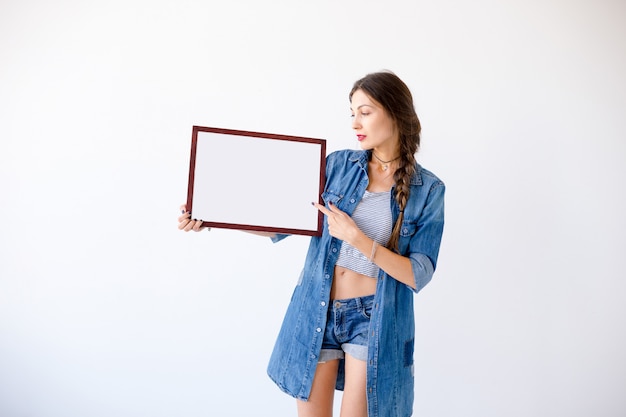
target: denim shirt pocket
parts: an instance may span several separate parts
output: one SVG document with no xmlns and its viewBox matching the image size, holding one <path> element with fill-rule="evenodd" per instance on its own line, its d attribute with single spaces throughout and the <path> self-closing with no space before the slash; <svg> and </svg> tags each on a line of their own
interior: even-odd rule
<svg viewBox="0 0 626 417">
<path fill-rule="evenodd" d="M 322 197 L 327 206 L 329 202 L 330 203 L 334 204 L 332 205 L 338 206 L 338 203 L 342 200 L 343 196 L 342 194 L 338 194 L 333 192 L 329 190 L 322 193 Z"/>
<path fill-rule="evenodd" d="M 400 232 L 400 236 L 405 237 L 409 237 L 415 234 L 418 228 L 417 223 L 416 221 L 407 220 L 403 221 L 402 226 Z"/>
<path fill-rule="evenodd" d="M 418 229 L 417 221 L 413 221 L 409 219 L 407 220 L 405 219 L 402 224 L 400 231 L 399 248 L 399 253 L 405 254 L 408 249 L 411 238 L 415 235 Z"/>
</svg>

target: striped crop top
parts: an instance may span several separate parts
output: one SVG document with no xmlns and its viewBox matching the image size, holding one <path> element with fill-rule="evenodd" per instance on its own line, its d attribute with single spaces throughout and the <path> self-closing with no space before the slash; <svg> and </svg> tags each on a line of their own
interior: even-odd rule
<svg viewBox="0 0 626 417">
<path fill-rule="evenodd" d="M 390 191 L 384 192 L 370 192 L 366 190 L 364 196 L 355 209 L 353 213 L 352 218 L 363 233 L 375 241 L 382 246 L 386 245 L 390 237 L 392 229 L 392 217 L 390 205 Z M 344 241 L 341 246 L 340 253 L 336 265 L 347 268 L 360 274 L 374 278 L 378 277 L 379 269 L 377 265 L 369 261 L 368 257 Z"/>
</svg>

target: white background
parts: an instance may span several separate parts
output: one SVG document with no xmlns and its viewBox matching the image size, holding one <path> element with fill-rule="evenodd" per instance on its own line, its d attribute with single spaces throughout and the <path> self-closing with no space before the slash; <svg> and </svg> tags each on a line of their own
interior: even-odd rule
<svg viewBox="0 0 626 417">
<path fill-rule="evenodd" d="M 348 95 L 352 82 L 371 71 L 391 68 L 411 87 L 423 126 L 423 147 L 418 159 L 447 183 L 446 227 L 436 277 L 416 298 L 416 416 L 625 416 L 626 412 L 626 237 L 626 142 L 626 3 L 620 0 L 336 1 L 297 2 L 293 1 L 5 1 L 0 3 L 0 415 L 4 417 L 191 416 L 295 415 L 294 401 L 276 388 L 265 375 L 265 367 L 309 240 L 296 236 L 275 245 L 262 238 L 226 229 L 186 235 L 175 228 L 179 205 L 185 201 L 192 124 L 323 138 L 331 150 L 357 147 L 350 126 Z M 242 194 L 256 183 L 235 184 Z M 289 195 L 275 189 L 277 205 Z"/>
</svg>

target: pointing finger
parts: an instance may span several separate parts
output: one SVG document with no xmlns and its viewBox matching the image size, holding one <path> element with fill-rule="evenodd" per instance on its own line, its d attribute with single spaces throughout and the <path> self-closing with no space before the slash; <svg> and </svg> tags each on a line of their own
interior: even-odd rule
<svg viewBox="0 0 626 417">
<path fill-rule="evenodd" d="M 331 202 L 329 202 L 329 206 L 332 213 L 339 214 L 343 214 L 345 213 L 336 206 L 336 205 Z"/>
<path fill-rule="evenodd" d="M 331 215 L 332 213 L 332 212 L 322 205 L 318 203 L 312 202 L 312 205 L 315 207 L 320 211 L 327 216 Z"/>
</svg>

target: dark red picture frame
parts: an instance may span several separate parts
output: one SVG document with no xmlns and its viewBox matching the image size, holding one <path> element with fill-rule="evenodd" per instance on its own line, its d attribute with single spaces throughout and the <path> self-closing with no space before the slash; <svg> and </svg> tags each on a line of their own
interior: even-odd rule
<svg viewBox="0 0 626 417">
<path fill-rule="evenodd" d="M 322 202 L 321 196 L 325 180 L 326 150 L 326 141 L 322 139 L 211 127 L 193 126 L 192 134 L 187 201 L 187 210 L 191 212 L 192 218 L 202 219 L 205 227 L 315 236 L 321 235 L 324 215 L 311 206 L 310 201 Z M 247 151 L 248 146 L 239 146 L 236 151 L 235 165 L 239 158 L 255 161 L 269 157 L 268 153 L 259 151 L 263 146 L 270 147 L 275 151 L 279 147 L 286 149 L 277 163 L 299 163 L 289 153 L 289 149 L 296 149 L 309 155 L 308 171 L 300 173 L 301 179 L 297 184 L 306 183 L 309 201 L 304 203 L 301 196 L 298 202 L 298 216 L 306 221 L 300 223 L 300 218 L 291 223 L 286 220 L 294 216 L 293 210 L 283 213 L 273 211 L 284 209 L 290 201 L 290 194 L 300 193 L 300 187 L 287 187 L 277 203 L 275 193 L 268 193 L 268 201 L 263 201 L 266 192 L 254 188 L 257 196 L 249 209 L 259 213 L 259 209 L 271 205 L 271 216 L 278 216 L 281 220 L 239 221 L 236 215 L 222 207 L 218 209 L 217 204 L 205 203 L 211 199 L 198 196 L 198 194 L 211 192 L 212 187 L 223 183 L 230 174 L 216 175 L 201 168 L 199 164 L 214 164 L 223 154 L 233 154 L 232 150 L 221 152 L 219 147 L 237 146 L 239 140 L 257 150 Z M 218 193 L 220 201 L 235 207 L 243 206 L 247 203 L 236 203 L 241 194 L 252 185 L 246 180 L 259 178 L 259 167 L 242 163 L 234 168 L 244 180 L 226 191 L 222 187 Z M 269 174 L 263 185 L 257 185 L 273 190 L 280 188 L 283 181 L 298 181 L 297 176 L 292 170 L 281 175 Z M 213 210 L 224 210 L 222 214 L 214 214 Z M 195 205 L 202 208 L 194 212 Z M 300 211 L 303 204 L 309 206 Z M 246 213 L 246 207 L 242 207 L 242 213 Z M 253 141 L 261 138 L 265 141 Z M 319 156 L 319 167 L 316 165 Z M 248 168 L 253 172 L 245 172 Z M 199 187 L 200 182 L 205 185 Z M 211 152 L 211 157 L 206 156 Z"/>
</svg>

